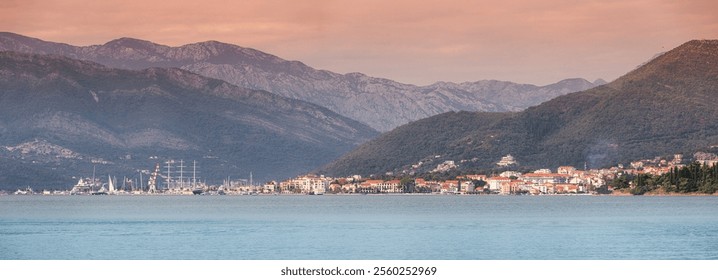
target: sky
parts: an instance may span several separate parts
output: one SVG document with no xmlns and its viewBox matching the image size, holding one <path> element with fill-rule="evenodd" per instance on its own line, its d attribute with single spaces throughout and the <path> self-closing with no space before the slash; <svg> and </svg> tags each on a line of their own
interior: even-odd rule
<svg viewBox="0 0 718 280">
<path fill-rule="evenodd" d="M 312 67 L 340 73 L 358 72 L 410 84 L 427 85 L 438 81 L 461 82 L 491 79 L 545 85 L 567 78 L 603 79 L 610 81 L 626 73 L 659 53 L 667 51 L 693 39 L 718 39 L 718 0 L 548 0 L 544 1 L 482 0 L 351 0 L 297 0 L 187 1 L 114 0 L 92 1 L 66 0 L 0 0 L 0 30 L 51 41 L 81 46 L 101 44 L 122 37 L 131 37 L 171 46 L 214 40 L 257 49 L 290 60 L 301 61 Z"/>
</svg>

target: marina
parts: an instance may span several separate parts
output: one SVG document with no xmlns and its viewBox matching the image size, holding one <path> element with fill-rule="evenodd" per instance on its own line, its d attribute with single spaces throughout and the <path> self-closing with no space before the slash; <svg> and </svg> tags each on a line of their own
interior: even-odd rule
<svg viewBox="0 0 718 280">
<path fill-rule="evenodd" d="M 275 191 L 273 186 L 268 186 L 269 190 L 253 184 L 251 171 L 248 180 L 232 180 L 228 178 L 220 185 L 210 185 L 201 181 L 197 175 L 199 171 L 196 160 L 192 162 L 191 176 L 186 176 L 184 161 L 167 160 L 162 171 L 160 164 L 156 164 L 154 169 L 151 173 L 147 170 L 138 172 L 140 179 L 124 177 L 121 184 L 117 184 L 117 178 L 107 174 L 106 182 L 96 176 L 96 172 L 93 168 L 92 177 L 79 178 L 77 183 L 68 190 L 59 190 L 36 192 L 30 187 L 14 192 L 15 195 L 31 195 L 35 194 L 50 195 L 225 195 L 229 194 L 236 195 L 246 195 L 262 193 L 269 194 Z M 147 172 L 147 183 L 142 179 Z"/>
</svg>

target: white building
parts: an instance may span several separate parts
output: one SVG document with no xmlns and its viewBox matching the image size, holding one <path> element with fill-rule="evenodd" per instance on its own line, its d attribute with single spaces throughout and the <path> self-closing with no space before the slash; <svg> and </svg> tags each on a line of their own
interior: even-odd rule
<svg viewBox="0 0 718 280">
<path fill-rule="evenodd" d="M 313 175 L 306 175 L 291 179 L 287 180 L 280 183 L 280 188 L 283 193 L 310 193 L 321 194 L 325 193 L 330 182 L 330 179 L 322 176 L 320 177 Z"/>
<path fill-rule="evenodd" d="M 502 157 L 502 159 L 496 165 L 504 167 L 517 164 L 516 159 L 515 161 L 514 157 L 509 154 L 505 155 L 507 156 Z"/>
<path fill-rule="evenodd" d="M 511 178 L 501 177 L 489 177 L 491 178 L 487 178 L 487 185 L 489 189 L 493 191 L 497 191 L 501 190 L 502 184 L 507 184 L 511 182 Z"/>
</svg>

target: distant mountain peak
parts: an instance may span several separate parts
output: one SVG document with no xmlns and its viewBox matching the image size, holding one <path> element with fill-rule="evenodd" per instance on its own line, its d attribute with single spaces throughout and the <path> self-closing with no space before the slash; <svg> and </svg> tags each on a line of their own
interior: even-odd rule
<svg viewBox="0 0 718 280">
<path fill-rule="evenodd" d="M 657 55 L 652 59 L 609 84 L 610 87 L 619 88 L 625 86 L 633 82 L 643 82 L 652 83 L 657 80 L 665 82 L 690 79 L 690 80 L 715 78 L 718 77 L 718 68 L 716 64 L 718 60 L 718 40 L 692 40 L 681 45 L 669 51 Z"/>
<path fill-rule="evenodd" d="M 208 41 L 204 41 L 190 44 L 187 45 L 197 45 L 207 47 L 216 47 L 232 49 L 247 49 L 244 47 L 240 46 L 222 42 L 214 40 L 206 40 Z"/>
<path fill-rule="evenodd" d="M 562 80 L 555 84 L 561 85 L 580 84 L 588 84 L 592 83 L 587 80 L 582 78 L 568 78 L 563 80 Z"/>
<path fill-rule="evenodd" d="M 127 37 L 122 37 L 108 42 L 103 45 L 106 46 L 115 46 L 113 47 L 119 46 L 137 49 L 154 48 L 158 46 L 167 47 L 145 40 Z"/>
<path fill-rule="evenodd" d="M 198 48 L 211 49 L 227 51 L 244 49 L 243 47 L 212 40 L 208 40 L 210 41 L 206 41 L 188 44 L 184 45 L 178 48 Z"/>
<path fill-rule="evenodd" d="M 597 86 L 604 85 L 608 83 L 608 82 L 601 78 L 597 78 L 599 79 L 594 80 L 593 84 Z"/>
</svg>

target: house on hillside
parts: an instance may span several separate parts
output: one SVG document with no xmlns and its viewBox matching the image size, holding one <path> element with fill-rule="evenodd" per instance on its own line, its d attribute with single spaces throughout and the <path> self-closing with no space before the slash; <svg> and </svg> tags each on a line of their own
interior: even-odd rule
<svg viewBox="0 0 718 280">
<path fill-rule="evenodd" d="M 498 166 L 505 167 L 518 164 L 514 157 L 509 154 L 505 155 L 507 156 L 502 157 L 500 161 L 496 163 Z"/>
</svg>

